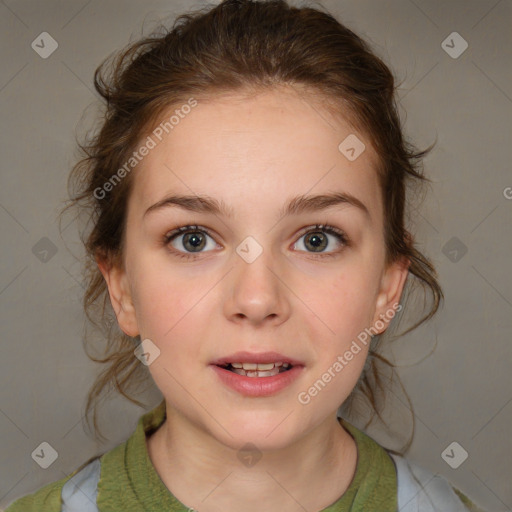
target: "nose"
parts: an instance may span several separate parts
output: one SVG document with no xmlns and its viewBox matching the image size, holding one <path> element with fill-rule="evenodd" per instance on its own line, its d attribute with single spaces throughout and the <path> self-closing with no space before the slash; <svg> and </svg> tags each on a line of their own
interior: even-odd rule
<svg viewBox="0 0 512 512">
<path fill-rule="evenodd" d="M 229 320 L 235 322 L 247 322 L 255 326 L 269 323 L 276 326 L 284 322 L 289 318 L 290 312 L 289 291 L 279 271 L 276 259 L 271 254 L 264 251 L 256 260 L 249 263 L 236 255 L 235 265 L 224 285 L 227 287 L 226 299 L 224 303 L 224 313 Z"/>
</svg>

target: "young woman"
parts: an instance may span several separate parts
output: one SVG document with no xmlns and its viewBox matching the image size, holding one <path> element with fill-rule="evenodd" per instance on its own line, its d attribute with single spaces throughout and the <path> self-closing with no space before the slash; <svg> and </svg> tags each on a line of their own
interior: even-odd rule
<svg viewBox="0 0 512 512">
<path fill-rule="evenodd" d="M 108 330 L 107 370 L 90 393 L 88 408 L 111 382 L 121 391 L 147 371 L 165 398 L 159 406 L 141 417 L 135 432 L 126 442 L 82 465 L 72 474 L 14 502 L 7 511 L 247 511 L 465 511 L 477 508 L 441 476 L 435 475 L 382 446 L 337 413 L 357 391 L 365 393 L 373 403 L 379 359 L 377 347 L 394 316 L 401 314 L 404 288 L 419 285 L 432 292 L 433 305 L 422 321 L 434 315 L 442 296 L 432 265 L 417 249 L 404 224 L 406 193 L 410 184 L 425 179 L 418 166 L 424 154 L 405 142 L 394 101 L 395 83 L 389 70 L 359 37 L 328 14 L 312 8 L 293 8 L 283 1 L 228 0 L 215 7 L 180 17 L 168 33 L 137 41 L 117 56 L 110 77 L 103 65 L 96 71 L 95 86 L 106 102 L 105 120 L 72 174 L 78 185 L 73 204 L 89 212 L 92 227 L 85 244 L 90 260 L 85 301 L 88 310 L 109 301 L 121 331 Z M 108 306 L 101 317 L 108 324 Z"/>
</svg>

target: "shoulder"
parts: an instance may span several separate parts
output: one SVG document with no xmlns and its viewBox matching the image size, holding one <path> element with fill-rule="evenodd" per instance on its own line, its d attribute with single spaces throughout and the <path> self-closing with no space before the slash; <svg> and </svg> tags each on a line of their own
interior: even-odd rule
<svg viewBox="0 0 512 512">
<path fill-rule="evenodd" d="M 462 493 L 453 487 L 443 476 L 433 473 L 427 469 L 415 464 L 401 456 L 389 453 L 396 466 L 398 494 L 398 509 L 402 512 L 483 512 Z"/>
<path fill-rule="evenodd" d="M 97 500 L 102 497 L 108 502 L 124 500 L 128 502 L 134 495 L 126 492 L 131 483 L 130 476 L 126 471 L 127 466 L 139 464 L 146 456 L 145 435 L 159 426 L 165 420 L 165 401 L 163 400 L 156 408 L 140 416 L 135 430 L 131 437 L 103 454 L 92 457 L 72 473 L 66 477 L 43 487 L 34 493 L 21 497 L 9 505 L 5 512 L 97 512 Z"/>
<path fill-rule="evenodd" d="M 101 459 L 95 459 L 86 466 L 66 482 L 62 489 L 61 495 L 63 504 L 62 508 L 62 512 L 97 512 L 98 510 L 96 503 L 98 491 L 98 482 L 100 478 L 101 468 Z"/>
<path fill-rule="evenodd" d="M 61 489 L 69 478 L 69 476 L 58 481 L 46 485 L 35 492 L 19 498 L 8 506 L 5 512 L 61 512 Z"/>
<path fill-rule="evenodd" d="M 43 487 L 31 494 L 21 497 L 9 505 L 5 512 L 97 512 L 96 502 L 97 488 L 100 472 L 100 459 L 96 458 L 92 461 L 89 461 L 66 477 Z"/>
</svg>

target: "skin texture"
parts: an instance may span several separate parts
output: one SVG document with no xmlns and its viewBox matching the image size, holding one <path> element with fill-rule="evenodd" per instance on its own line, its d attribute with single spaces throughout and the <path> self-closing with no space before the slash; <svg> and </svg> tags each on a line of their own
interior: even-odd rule
<svg viewBox="0 0 512 512">
<path fill-rule="evenodd" d="M 163 482 L 181 502 L 200 511 L 240 510 L 297 511 L 300 505 L 311 511 L 323 509 L 341 497 L 353 478 L 358 454 L 353 438 L 338 423 L 335 412 L 352 391 L 363 369 L 368 349 L 367 345 L 305 406 L 296 399 L 300 391 L 306 391 L 347 350 L 360 332 L 372 326 L 399 301 L 407 274 L 407 265 L 401 261 L 385 267 L 383 204 L 375 167 L 378 158 L 364 134 L 356 133 L 367 149 L 352 163 L 338 149 L 340 142 L 356 131 L 347 121 L 330 117 L 318 103 L 288 86 L 247 97 L 235 94 L 201 102 L 137 165 L 129 205 L 122 268 L 99 261 L 121 329 L 127 334 L 151 340 L 160 350 L 160 355 L 148 368 L 166 400 L 167 420 L 148 440 L 149 455 Z M 304 362 L 302 373 L 290 386 L 271 397 L 245 397 L 225 386 L 209 365 L 213 360 L 241 350 L 252 352 L 276 351 Z M 365 204 L 369 214 L 350 204 L 279 218 L 279 211 L 291 196 L 319 194 L 335 191 L 351 194 Z M 206 195 L 223 202 L 233 211 L 233 217 L 186 211 L 175 206 L 144 212 L 170 194 Z M 172 229 L 189 224 L 207 228 L 212 232 L 201 252 L 195 253 L 182 234 L 166 245 L 164 238 Z M 305 229 L 318 233 L 314 226 L 325 222 L 344 231 L 350 241 L 347 246 L 326 232 L 328 258 L 315 251 Z M 246 263 L 235 250 L 248 235 L 254 238 L 264 251 L 253 263 Z M 256 465 L 247 468 L 237 457 L 238 450 L 250 441 L 263 455 Z M 180 259 L 178 254 L 192 254 L 196 259 Z"/>
</svg>

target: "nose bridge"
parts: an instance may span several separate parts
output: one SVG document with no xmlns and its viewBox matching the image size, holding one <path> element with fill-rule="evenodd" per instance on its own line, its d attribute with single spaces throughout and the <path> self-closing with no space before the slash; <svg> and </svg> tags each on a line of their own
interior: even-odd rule
<svg viewBox="0 0 512 512">
<path fill-rule="evenodd" d="M 249 236 L 240 243 L 236 249 L 235 266 L 231 274 L 230 291 L 229 299 L 225 302 L 226 315 L 233 318 L 242 316 L 253 322 L 263 322 L 267 317 L 278 318 L 283 322 L 289 313 L 289 303 L 285 292 L 286 288 L 279 277 L 279 262 L 268 247 L 264 248 L 255 238 Z"/>
</svg>

